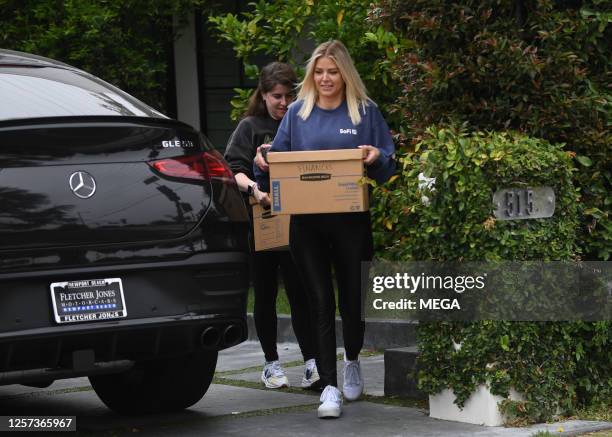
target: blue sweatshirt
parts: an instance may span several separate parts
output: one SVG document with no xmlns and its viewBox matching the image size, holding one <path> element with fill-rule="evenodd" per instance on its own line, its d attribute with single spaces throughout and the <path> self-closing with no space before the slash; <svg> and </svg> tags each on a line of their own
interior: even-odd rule
<svg viewBox="0 0 612 437">
<path fill-rule="evenodd" d="M 380 183 L 385 183 L 395 172 L 395 163 L 393 157 L 395 150 L 388 126 L 378 108 L 372 102 L 366 106 L 365 112 L 360 109 L 362 120 L 357 126 L 353 125 L 349 115 L 346 101 L 333 110 L 322 109 L 315 105 L 309 117 L 304 121 L 298 114 L 304 101 L 297 101 L 289 107 L 282 120 L 270 150 L 272 152 L 347 149 L 356 148 L 360 145 L 371 145 L 379 148 L 381 153 L 377 161 L 366 167 L 368 176 Z M 257 182 L 261 190 L 269 192 L 269 175 L 254 165 L 254 171 Z"/>
</svg>

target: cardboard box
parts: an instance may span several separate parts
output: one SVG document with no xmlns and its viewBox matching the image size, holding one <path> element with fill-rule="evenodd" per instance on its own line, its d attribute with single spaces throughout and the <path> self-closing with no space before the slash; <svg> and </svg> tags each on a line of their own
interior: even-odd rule
<svg viewBox="0 0 612 437">
<path fill-rule="evenodd" d="M 363 160 L 365 151 L 358 149 L 344 149 L 342 150 L 308 151 L 282 152 L 269 153 L 267 158 L 270 166 L 270 179 L 272 210 L 273 214 L 300 214 L 354 212 L 367 211 L 369 206 L 367 185 L 359 182 L 365 174 Z"/>
<path fill-rule="evenodd" d="M 270 209 L 265 209 L 255 201 L 251 199 L 252 210 L 253 214 L 253 227 L 255 251 L 276 250 L 289 250 L 289 226 L 290 216 L 286 215 L 272 215 Z"/>
</svg>

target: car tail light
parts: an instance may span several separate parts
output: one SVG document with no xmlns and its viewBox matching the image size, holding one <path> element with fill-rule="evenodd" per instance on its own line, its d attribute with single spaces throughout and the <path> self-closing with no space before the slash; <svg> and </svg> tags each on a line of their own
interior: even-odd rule
<svg viewBox="0 0 612 437">
<path fill-rule="evenodd" d="M 205 152 L 203 154 L 204 159 L 207 165 L 209 174 L 212 179 L 222 180 L 223 182 L 235 184 L 236 182 L 232 171 L 222 156 L 218 151 L 214 150 L 213 151 Z"/>
<path fill-rule="evenodd" d="M 161 174 L 167 176 L 185 179 L 206 181 L 215 180 L 219 180 L 226 183 L 235 184 L 234 176 L 231 170 L 217 151 L 208 151 L 200 154 L 179 156 L 149 162 L 148 164 Z"/>
</svg>

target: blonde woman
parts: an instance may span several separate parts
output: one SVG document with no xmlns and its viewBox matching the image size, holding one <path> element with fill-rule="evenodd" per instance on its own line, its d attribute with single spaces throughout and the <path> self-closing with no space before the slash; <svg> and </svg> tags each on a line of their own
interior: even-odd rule
<svg viewBox="0 0 612 437">
<path fill-rule="evenodd" d="M 363 344 L 365 325 L 361 318 L 361 262 L 372 260 L 373 250 L 370 215 L 366 213 L 351 213 L 296 215 L 291 217 L 290 238 L 290 249 L 310 302 L 317 353 L 316 362 L 323 389 L 318 417 L 340 417 L 342 406 L 342 395 L 337 386 L 335 319 L 335 304 L 331 270 L 333 266 L 338 286 L 340 314 L 342 318 L 345 355 L 343 393 L 346 400 L 355 400 L 363 393 L 363 381 L 358 357 Z M 366 151 L 365 161 L 368 176 L 383 184 L 394 172 L 394 146 L 388 127 L 376 105 L 370 99 L 345 46 L 339 41 L 329 41 L 317 47 L 307 65 L 304 79 L 300 85 L 296 102 L 290 106 L 280 125 L 270 151 L 297 151 L 360 148 Z M 256 159 L 256 177 L 260 187 L 266 192 L 269 184 L 260 146 Z"/>
</svg>

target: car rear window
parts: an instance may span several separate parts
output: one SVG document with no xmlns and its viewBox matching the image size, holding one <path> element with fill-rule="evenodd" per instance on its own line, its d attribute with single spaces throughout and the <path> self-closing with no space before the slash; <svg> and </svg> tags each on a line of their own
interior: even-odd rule
<svg viewBox="0 0 612 437">
<path fill-rule="evenodd" d="M 102 116 L 115 115 L 119 116 L 164 117 L 162 114 L 135 98 L 91 75 L 78 71 L 54 67 L 16 66 L 0 66 L 0 120 L 46 117 L 77 116 Z"/>
</svg>

